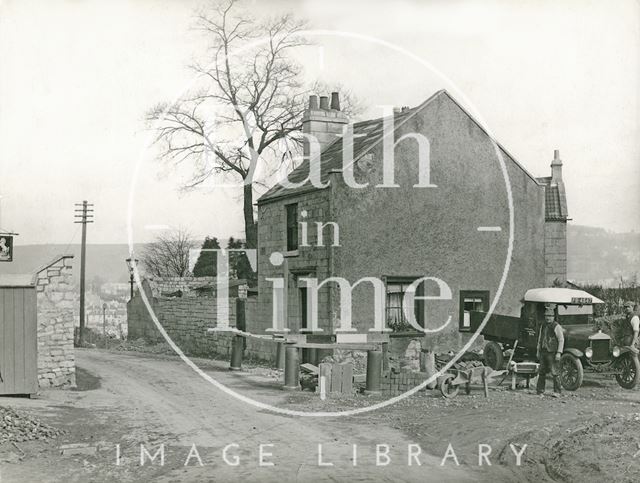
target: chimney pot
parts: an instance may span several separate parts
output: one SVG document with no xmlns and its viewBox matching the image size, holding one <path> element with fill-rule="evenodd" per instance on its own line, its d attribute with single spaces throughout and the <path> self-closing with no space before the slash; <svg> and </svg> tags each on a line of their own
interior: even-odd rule
<svg viewBox="0 0 640 483">
<path fill-rule="evenodd" d="M 559 160 L 560 158 L 559 154 L 559 150 L 557 149 L 555 149 L 554 152 L 554 160 Z"/>
<path fill-rule="evenodd" d="M 329 100 L 327 96 L 320 96 L 320 109 L 324 110 L 328 110 L 329 108 Z"/>
<path fill-rule="evenodd" d="M 311 95 L 309 98 L 309 109 L 312 110 L 317 110 L 318 108 L 318 96 L 316 95 Z"/>
<path fill-rule="evenodd" d="M 331 95 L 331 109 L 335 110 L 340 111 L 340 106 L 339 93 L 337 92 L 332 92 Z"/>
</svg>

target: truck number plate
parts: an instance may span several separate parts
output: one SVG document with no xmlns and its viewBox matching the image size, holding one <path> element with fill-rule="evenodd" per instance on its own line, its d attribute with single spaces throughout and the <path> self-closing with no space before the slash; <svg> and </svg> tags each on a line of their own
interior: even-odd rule
<svg viewBox="0 0 640 483">
<path fill-rule="evenodd" d="M 584 297 L 574 297 L 570 300 L 572 304 L 577 304 L 581 305 L 590 304 L 592 303 L 592 298 Z"/>
</svg>

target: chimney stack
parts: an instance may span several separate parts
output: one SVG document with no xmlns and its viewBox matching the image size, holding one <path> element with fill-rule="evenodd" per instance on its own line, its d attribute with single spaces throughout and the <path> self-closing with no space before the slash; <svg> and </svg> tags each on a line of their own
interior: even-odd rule
<svg viewBox="0 0 640 483">
<path fill-rule="evenodd" d="M 337 92 L 332 92 L 331 95 L 331 109 L 335 110 L 340 111 L 340 106 L 339 93 Z"/>
<path fill-rule="evenodd" d="M 314 137 L 317 141 L 320 147 L 321 152 L 328 146 L 334 142 L 342 135 L 344 126 L 348 124 L 349 120 L 347 116 L 340 110 L 339 95 L 336 91 L 331 94 L 331 105 L 329 105 L 329 96 L 320 96 L 318 101 L 318 96 L 314 95 L 310 96 L 309 101 L 309 107 L 304 113 L 302 121 L 303 133 Z M 303 154 L 305 158 L 309 158 L 310 152 L 309 142 L 306 138 L 303 142 Z"/>
<path fill-rule="evenodd" d="M 551 183 L 556 184 L 562 181 L 562 160 L 560 159 L 559 150 L 555 149 L 554 152 L 554 158 L 551 164 L 552 172 L 552 176 Z"/>
</svg>

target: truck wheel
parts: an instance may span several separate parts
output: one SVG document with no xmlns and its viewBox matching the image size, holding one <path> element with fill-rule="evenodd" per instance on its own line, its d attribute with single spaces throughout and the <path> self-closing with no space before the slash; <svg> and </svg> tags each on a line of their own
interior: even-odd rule
<svg viewBox="0 0 640 483">
<path fill-rule="evenodd" d="M 583 379 L 583 367 L 581 361 L 576 357 L 571 354 L 567 353 L 562 355 L 560 362 L 560 380 L 563 387 L 569 391 L 575 391 L 582 385 Z"/>
<path fill-rule="evenodd" d="M 490 367 L 495 370 L 501 370 L 503 366 L 504 362 L 503 351 L 501 345 L 494 341 L 488 341 L 483 350 L 483 356 L 485 365 Z"/>
<path fill-rule="evenodd" d="M 446 398 L 454 398 L 458 394 L 459 390 L 459 386 L 454 386 L 450 383 L 456 378 L 453 374 L 447 374 L 441 378 L 439 386 L 441 394 Z"/>
<path fill-rule="evenodd" d="M 626 389 L 634 389 L 640 380 L 640 362 L 637 356 L 631 353 L 626 353 L 621 356 L 616 363 L 616 368 L 621 372 L 615 375 L 617 381 L 620 386 Z"/>
</svg>

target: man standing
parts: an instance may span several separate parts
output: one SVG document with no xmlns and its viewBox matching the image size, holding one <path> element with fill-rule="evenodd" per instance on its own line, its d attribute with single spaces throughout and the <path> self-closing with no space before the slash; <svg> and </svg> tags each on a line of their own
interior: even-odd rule
<svg viewBox="0 0 640 483">
<path fill-rule="evenodd" d="M 622 343 L 626 346 L 637 348 L 637 345 L 640 328 L 640 318 L 634 311 L 635 303 L 629 301 L 624 304 L 625 318 L 625 322 L 623 325 L 623 339 Z"/>
<path fill-rule="evenodd" d="M 546 375 L 551 372 L 553 379 L 553 384 L 554 396 L 561 394 L 560 373 L 560 366 L 559 362 L 564 348 L 564 337 L 562 327 L 555 321 L 555 304 L 550 304 L 545 307 L 545 321 L 541 329 L 538 345 L 538 357 L 540 364 L 536 392 L 540 395 L 544 393 L 546 384 Z"/>
</svg>

